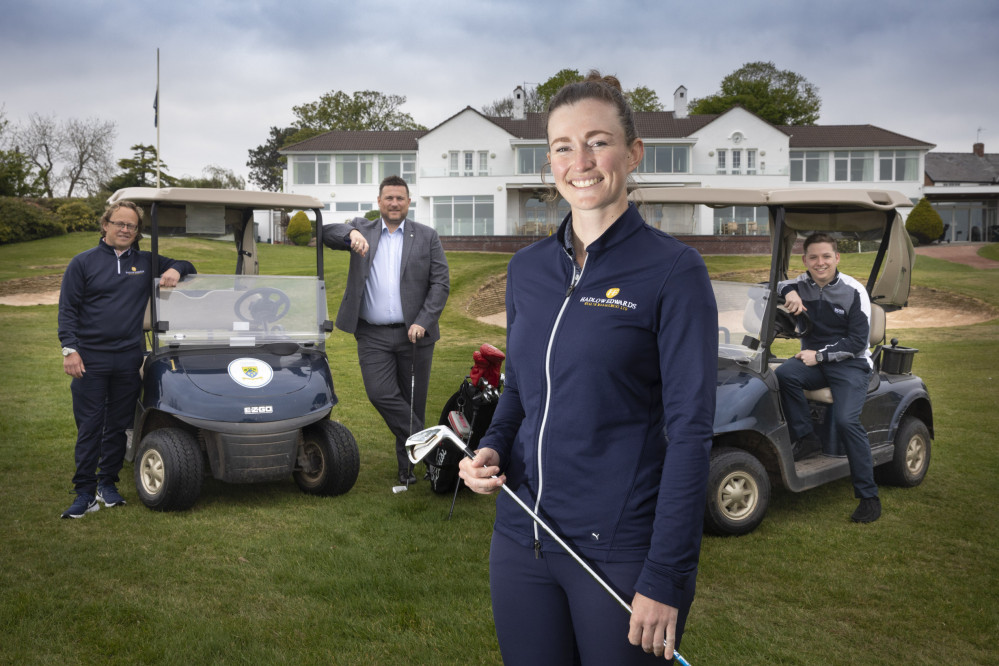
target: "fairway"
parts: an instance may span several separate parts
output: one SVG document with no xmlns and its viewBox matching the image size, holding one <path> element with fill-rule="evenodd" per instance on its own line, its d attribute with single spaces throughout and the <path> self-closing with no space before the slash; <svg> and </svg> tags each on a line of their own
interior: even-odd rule
<svg viewBox="0 0 999 666">
<path fill-rule="evenodd" d="M 341 497 L 323 498 L 302 494 L 292 479 L 259 485 L 229 485 L 207 478 L 199 501 L 186 513 L 156 513 L 142 506 L 136 495 L 128 462 L 119 486 L 129 505 L 100 511 L 77 521 L 57 519 L 71 500 L 74 433 L 68 378 L 63 374 L 56 330 L 57 307 L 0 305 L 0 624 L 0 663 L 49 664 L 225 663 L 230 664 L 501 664 L 491 618 L 487 563 L 495 499 L 461 493 L 452 520 L 446 521 L 451 496 L 435 496 L 422 479 L 406 493 L 393 494 L 395 467 L 392 437 L 364 395 L 353 337 L 336 330 L 327 343 L 338 403 L 332 414 L 355 434 L 362 456 L 357 486 Z M 799 495 L 776 489 L 765 521 L 744 538 L 704 537 L 697 594 L 680 651 L 695 666 L 735 664 L 996 664 L 999 606 L 995 497 L 999 487 L 999 361 L 999 272 L 919 256 L 914 273 L 914 309 L 920 293 L 935 310 L 979 310 L 977 320 L 888 321 L 888 336 L 918 350 L 912 369 L 926 381 L 934 406 L 932 461 L 924 484 L 912 489 L 881 487 L 884 515 L 870 526 L 849 523 L 855 503 L 848 478 Z M 510 255 L 449 252 L 452 288 L 434 361 L 427 411 L 430 424 L 471 367 L 471 352 L 485 342 L 505 349 L 504 328 L 481 323 L 473 303 L 500 282 Z M 93 245 L 93 233 L 0 247 L 0 289 L 13 280 L 57 274 L 73 255 Z M 204 241 L 166 241 L 162 253 L 192 260 L 201 272 L 231 272 L 235 252 Z M 263 272 L 305 274 L 313 264 L 314 249 L 285 246 L 260 246 Z M 738 279 L 766 269 L 768 257 L 705 257 L 712 275 Z M 336 313 L 346 274 L 346 253 L 325 252 L 330 315 Z M 843 255 L 843 272 L 860 275 L 870 256 Z M 995 244 L 984 251 L 996 260 Z"/>
</svg>

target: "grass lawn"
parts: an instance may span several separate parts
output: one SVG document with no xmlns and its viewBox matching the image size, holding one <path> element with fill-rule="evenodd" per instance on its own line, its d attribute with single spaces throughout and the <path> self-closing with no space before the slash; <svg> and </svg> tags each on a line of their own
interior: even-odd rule
<svg viewBox="0 0 999 666">
<path fill-rule="evenodd" d="M 452 521 L 446 518 L 450 498 L 434 496 L 424 481 L 402 494 L 392 495 L 395 467 L 391 435 L 364 395 L 352 337 L 337 331 L 330 336 L 328 350 L 339 401 L 333 416 L 352 430 L 362 452 L 358 485 L 341 498 L 317 498 L 302 494 L 292 480 L 238 487 L 207 479 L 200 501 L 188 512 L 162 514 L 139 504 L 127 462 L 120 487 L 130 504 L 73 521 L 57 519 L 71 501 L 74 432 L 68 379 L 62 372 L 54 306 L 0 308 L 0 663 L 500 664 L 489 604 L 487 560 L 494 499 L 461 494 Z M 999 319 L 967 327 L 889 330 L 903 345 L 919 348 L 913 367 L 927 384 L 934 402 L 935 432 L 930 470 L 924 484 L 914 489 L 882 488 L 883 518 L 865 527 L 848 522 L 855 503 L 848 479 L 800 495 L 777 490 L 763 525 L 745 538 L 704 537 L 698 591 L 681 652 L 694 664 L 996 664 L 999 623 L 996 497 L 999 486 L 999 387 Z M 435 358 L 427 413 L 431 422 L 471 366 L 471 352 L 484 342 L 504 347 L 504 331 L 468 318 L 464 308 L 485 280 L 504 272 L 509 255 L 451 253 L 452 289 Z M 0 247 L 0 280 L 52 273 L 93 242 L 93 233 Z M 982 271 L 919 256 L 913 283 L 971 296 L 999 309 L 999 271 Z M 211 243 L 167 240 L 160 249 L 169 256 L 193 259 L 201 272 L 230 272 L 236 254 Z M 263 245 L 260 264 L 274 273 L 308 273 L 315 250 Z M 331 316 L 336 311 L 346 274 L 346 253 L 325 252 Z M 706 258 L 713 273 L 761 270 L 766 257 Z M 850 255 L 840 265 L 846 272 L 865 277 L 870 255 Z M 983 253 L 997 258 L 995 244 Z"/>
</svg>

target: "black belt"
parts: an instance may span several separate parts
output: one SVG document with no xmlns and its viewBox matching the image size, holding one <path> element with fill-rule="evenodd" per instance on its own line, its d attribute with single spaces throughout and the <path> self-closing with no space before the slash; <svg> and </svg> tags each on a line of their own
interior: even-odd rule
<svg viewBox="0 0 999 666">
<path fill-rule="evenodd" d="M 360 320 L 369 326 L 383 327 L 388 328 L 401 328 L 405 327 L 405 324 L 400 322 L 396 323 L 382 324 L 374 324 L 363 319 Z"/>
</svg>

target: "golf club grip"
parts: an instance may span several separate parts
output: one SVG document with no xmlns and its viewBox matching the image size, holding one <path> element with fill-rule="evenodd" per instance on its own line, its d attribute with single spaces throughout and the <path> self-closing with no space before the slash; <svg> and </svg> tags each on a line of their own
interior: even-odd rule
<svg viewBox="0 0 999 666">
<path fill-rule="evenodd" d="M 504 483 L 501 488 L 543 529 L 597 582 L 631 615 L 633 611 L 631 606 L 595 571 L 591 568 L 585 560 L 579 555 L 551 528 L 512 490 Z M 673 659 L 682 666 L 691 666 L 676 650 L 673 650 Z M 474 459 L 474 454 L 463 444 L 463 452 L 468 457 Z M 498 478 L 495 474 L 492 478 Z"/>
</svg>

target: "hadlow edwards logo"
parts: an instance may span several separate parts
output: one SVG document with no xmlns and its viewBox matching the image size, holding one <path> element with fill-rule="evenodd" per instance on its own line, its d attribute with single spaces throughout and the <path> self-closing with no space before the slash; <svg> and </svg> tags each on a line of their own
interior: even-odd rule
<svg viewBox="0 0 999 666">
<path fill-rule="evenodd" d="M 638 304 L 625 300 L 616 298 L 620 293 L 620 288 L 613 287 L 606 290 L 604 298 L 585 296 L 581 296 L 579 302 L 586 306 L 597 307 L 604 307 L 622 310 L 635 310 Z"/>
</svg>

